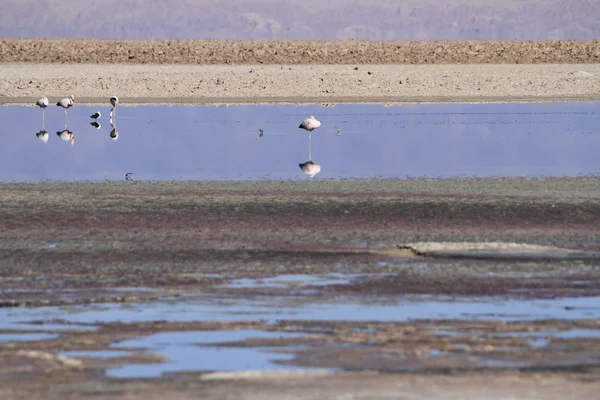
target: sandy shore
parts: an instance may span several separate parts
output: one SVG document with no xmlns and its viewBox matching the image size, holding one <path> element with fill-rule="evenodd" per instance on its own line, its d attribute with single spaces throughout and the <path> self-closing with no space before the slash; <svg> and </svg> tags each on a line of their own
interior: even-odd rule
<svg viewBox="0 0 600 400">
<path fill-rule="evenodd" d="M 382 103 L 435 102 L 478 102 L 595 100 L 600 99 L 600 64 L 552 64 L 398 65 L 245 65 L 241 66 L 211 65 L 108 65 L 84 64 L 75 66 L 66 64 L 4 64 L 0 70 L 0 104 L 33 103 L 41 96 L 47 96 L 53 101 L 70 94 L 76 95 L 77 104 L 105 102 L 108 97 L 118 95 L 122 104 L 183 103 L 331 103 L 373 102 Z"/>
</svg>

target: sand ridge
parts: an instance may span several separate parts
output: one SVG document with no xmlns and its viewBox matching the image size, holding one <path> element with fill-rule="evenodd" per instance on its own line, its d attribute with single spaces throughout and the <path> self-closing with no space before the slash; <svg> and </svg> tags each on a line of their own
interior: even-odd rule
<svg viewBox="0 0 600 400">
<path fill-rule="evenodd" d="M 0 63 L 23 63 L 116 64 L 198 64 L 202 65 L 241 64 L 247 65 L 258 64 L 268 65 L 323 64 L 504 64 L 600 63 L 600 40 L 578 41 L 362 41 L 254 41 L 216 40 L 110 40 L 88 39 L 0 39 Z"/>
</svg>

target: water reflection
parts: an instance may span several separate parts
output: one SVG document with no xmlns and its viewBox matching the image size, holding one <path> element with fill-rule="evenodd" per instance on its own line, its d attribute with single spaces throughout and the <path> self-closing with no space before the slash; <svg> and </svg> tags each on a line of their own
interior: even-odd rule
<svg viewBox="0 0 600 400">
<path fill-rule="evenodd" d="M 119 136 L 119 134 L 116 129 L 116 116 L 115 118 L 111 118 L 110 121 L 111 127 L 112 129 L 110 133 L 110 138 L 114 140 L 117 140 Z"/>
<path fill-rule="evenodd" d="M 45 128 L 45 110 L 47 107 L 49 103 L 48 104 L 48 99 L 46 97 L 39 99 L 36 103 L 36 105 L 42 109 L 42 127 L 40 131 L 36 133 L 36 137 L 41 141 L 44 143 L 48 142 L 49 137 L 48 133 Z"/>
<path fill-rule="evenodd" d="M 65 129 L 62 131 L 58 131 L 57 134 L 62 140 L 70 142 L 73 146 L 75 140 L 75 136 L 73 132 L 68 130 L 69 129 Z"/>
<path fill-rule="evenodd" d="M 306 174 L 310 176 L 311 178 L 321 171 L 321 165 L 317 164 L 312 161 L 312 130 L 310 130 L 308 140 L 308 161 L 304 163 L 299 164 L 300 169 Z"/>
<path fill-rule="evenodd" d="M 3 145 L 0 149 L 0 181 L 77 180 L 122 180 L 126 172 L 135 172 L 136 180 L 223 179 L 303 179 L 308 174 L 316 179 L 385 177 L 558 176 L 600 173 L 600 162 L 597 155 L 600 149 L 600 102 L 575 102 L 571 103 L 485 104 L 439 104 L 386 107 L 382 105 L 339 105 L 335 107 L 282 105 L 276 106 L 130 106 L 120 109 L 118 129 L 114 111 L 109 119 L 110 129 L 104 130 L 90 124 L 90 116 L 98 109 L 80 105 L 70 111 L 69 126 L 62 129 L 46 129 L 43 117 L 41 130 L 30 106 L 0 106 Z M 308 115 L 315 115 L 323 125 L 312 133 L 299 131 L 297 124 Z M 65 147 L 62 140 L 49 139 L 43 131 L 58 131 L 59 138 L 71 142 L 76 130 L 78 145 L 72 149 Z M 52 109 L 48 116 L 48 128 L 63 128 L 62 114 Z M 45 146 L 32 146 L 29 132 L 35 132 L 38 139 L 47 142 Z M 306 160 L 306 135 L 308 136 L 309 154 Z M 48 168 L 60 161 L 62 169 Z M 255 127 L 254 133 L 248 134 L 248 127 Z M 116 147 L 108 144 L 117 137 Z M 127 132 L 123 137 L 116 133 L 123 130 Z M 256 136 L 260 127 L 264 137 Z M 103 115 L 93 122 L 102 123 Z M 326 169 L 320 171 L 320 164 L 327 165 Z"/>
<path fill-rule="evenodd" d="M 43 129 L 36 133 L 36 137 L 41 141 L 45 143 L 49 142 L 48 141 L 49 136 L 47 131 L 44 129 Z"/>
</svg>

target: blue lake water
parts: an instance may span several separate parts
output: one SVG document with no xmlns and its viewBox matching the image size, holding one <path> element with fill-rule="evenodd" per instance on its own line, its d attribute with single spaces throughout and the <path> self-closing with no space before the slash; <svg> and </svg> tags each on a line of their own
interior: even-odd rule
<svg viewBox="0 0 600 400">
<path fill-rule="evenodd" d="M 166 362 L 158 364 L 131 364 L 106 371 L 108 376 L 123 378 L 156 378 L 167 372 L 176 372 L 184 370 L 209 371 L 270 370 L 283 368 L 274 361 L 281 360 L 289 360 L 293 358 L 293 354 L 284 354 L 266 351 L 258 347 L 234 347 L 220 346 L 215 343 L 240 342 L 248 339 L 259 338 L 275 339 L 289 337 L 302 337 L 303 334 L 240 329 L 231 331 L 207 331 L 169 332 L 159 333 L 114 344 L 114 348 L 138 348 L 161 354 L 169 358 Z M 303 369 L 293 366 L 285 366 L 284 369 Z"/>
<path fill-rule="evenodd" d="M 119 106 L 114 123 L 119 138 L 112 139 L 107 107 L 76 106 L 68 110 L 68 130 L 76 138 L 70 142 L 68 134 L 56 135 L 65 130 L 65 113 L 56 107 L 46 108 L 44 124 L 41 110 L 30 106 L 0 106 L 0 118 L 2 122 L 0 156 L 0 181 L 81 180 L 123 180 L 126 172 L 132 172 L 135 180 L 276 179 L 319 179 L 397 177 L 484 177 L 597 175 L 600 171 L 600 102 L 575 102 L 569 103 L 483 104 L 415 104 L 389 107 L 373 104 L 338 105 L 334 107 L 281 105 L 267 106 L 234 105 L 225 107 L 207 106 Z M 314 115 L 323 125 L 313 132 L 309 159 L 309 134 L 297 127 L 308 115 Z M 298 165 L 310 160 L 321 166 L 321 171 L 312 178 L 303 173 Z M 99 130 L 90 125 L 90 115 L 97 111 L 102 111 Z M 37 138 L 43 124 L 48 134 L 46 143 Z M 259 129 L 264 129 L 264 136 L 259 138 Z M 336 128 L 342 128 L 339 137 Z"/>
<path fill-rule="evenodd" d="M 187 322 L 194 321 L 246 321 L 259 319 L 272 323 L 283 320 L 366 321 L 390 322 L 429 319 L 449 319 L 468 320 L 483 319 L 509 321 L 546 319 L 600 319 L 600 297 L 541 299 L 530 300 L 495 298 L 455 298 L 420 296 L 396 296 L 392 297 L 351 299 L 347 301 L 298 303 L 299 298 L 279 298 L 275 301 L 241 300 L 221 301 L 202 297 L 178 298 L 156 302 L 140 303 L 84 305 L 68 307 L 45 307 L 21 309 L 0 308 L 0 329 L 16 329 L 32 321 L 47 321 L 60 320 L 74 324 L 87 324 L 120 322 L 127 323 L 157 321 Z"/>
</svg>

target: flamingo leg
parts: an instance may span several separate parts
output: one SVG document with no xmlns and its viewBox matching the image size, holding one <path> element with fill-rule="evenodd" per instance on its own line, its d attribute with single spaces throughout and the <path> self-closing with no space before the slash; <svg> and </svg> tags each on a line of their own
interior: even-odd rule
<svg viewBox="0 0 600 400">
<path fill-rule="evenodd" d="M 42 112 L 43 117 L 42 120 L 42 129 L 46 130 L 45 129 L 45 110 L 43 107 Z"/>
</svg>

